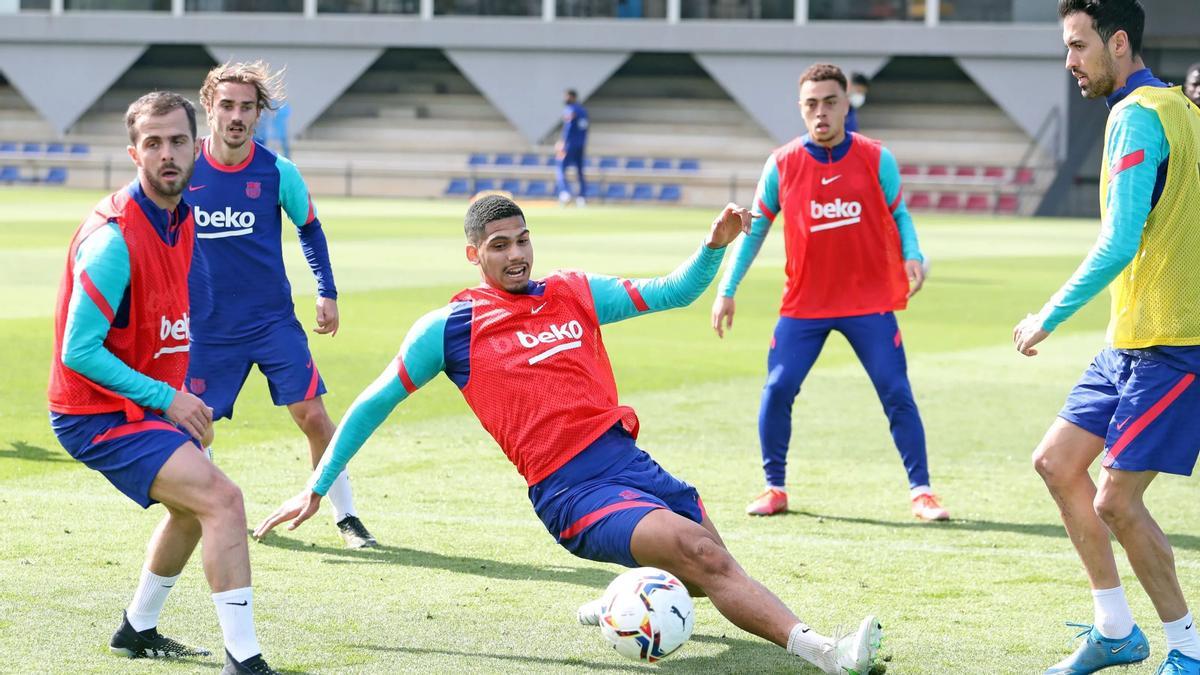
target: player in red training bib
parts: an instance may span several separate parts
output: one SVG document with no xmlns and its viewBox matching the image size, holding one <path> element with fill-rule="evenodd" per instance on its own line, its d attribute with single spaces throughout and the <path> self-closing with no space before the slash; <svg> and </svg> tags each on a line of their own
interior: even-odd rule
<svg viewBox="0 0 1200 675">
<path fill-rule="evenodd" d="M 634 443 L 640 426 L 634 410 L 619 403 L 616 385 L 601 334 L 600 325 L 692 303 L 712 283 L 726 247 L 749 222 L 749 213 L 730 204 L 714 222 L 704 244 L 672 274 L 660 278 L 631 280 L 564 270 L 537 281 L 530 280 L 534 249 L 522 210 L 508 198 L 489 195 L 472 204 L 466 216 L 467 259 L 480 269 L 483 284 L 456 294 L 451 303 L 422 317 L 408 334 L 396 359 L 349 409 L 310 485 L 255 529 L 258 538 L 287 520 L 291 530 L 313 515 L 337 474 L 397 405 L 441 372 L 459 387 L 469 406 L 525 479 L 535 512 L 558 543 L 576 555 L 591 560 L 666 569 L 705 596 L 735 625 L 780 646 L 829 673 L 868 670 L 879 645 L 881 630 L 873 616 L 866 617 L 855 632 L 838 640 L 821 635 L 804 624 L 772 593 L 745 573 L 724 546 L 694 487 L 670 475 Z M 585 625 L 598 625 L 599 602 L 581 606 L 578 619 Z"/>
<path fill-rule="evenodd" d="M 190 347 L 188 277 L 193 261 L 194 229 L 192 208 L 181 199 L 194 166 L 196 126 L 194 106 L 179 94 L 155 91 L 133 102 L 126 115 L 130 155 L 139 170 L 137 180 L 102 200 L 73 236 L 58 296 L 55 327 L 55 349 L 48 394 L 52 429 L 70 455 L 105 476 L 117 489 L 144 508 L 162 502 L 167 512 L 149 541 L 140 582 L 109 647 L 116 654 L 131 657 L 196 657 L 210 654 L 161 635 L 156 628 L 166 599 L 198 543 L 203 542 L 203 566 L 224 636 L 226 665 L 222 673 L 274 673 L 261 656 L 254 628 L 244 508 L 240 491 L 203 453 L 199 442 L 211 440 L 212 410 L 183 388 Z"/>
<path fill-rule="evenodd" d="M 739 244 L 712 309 L 712 324 L 719 337 L 733 323 L 735 291 L 756 256 L 777 214 L 783 213 L 787 276 L 780 315 L 768 353 L 768 376 L 763 390 L 758 423 L 766 489 L 746 508 L 749 515 L 768 516 L 786 511 L 785 470 L 792 429 L 792 405 L 831 331 L 845 336 L 869 375 L 887 415 L 893 439 L 908 474 L 912 514 L 923 520 L 944 520 L 950 517 L 930 488 L 925 433 L 907 375 L 905 351 L 894 312 L 905 308 L 924 281 L 923 261 L 912 220 L 903 203 L 899 170 L 893 155 L 876 140 L 843 130 L 849 104 L 844 74 L 835 66 L 817 63 L 800 77 L 800 108 L 809 133 L 776 150 L 768 160 L 756 193 L 756 207 L 751 230 Z"/>
</svg>

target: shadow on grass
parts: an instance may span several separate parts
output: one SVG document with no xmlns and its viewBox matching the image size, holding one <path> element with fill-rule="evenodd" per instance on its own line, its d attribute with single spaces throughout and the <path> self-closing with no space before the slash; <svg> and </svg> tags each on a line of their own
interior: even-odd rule
<svg viewBox="0 0 1200 675">
<path fill-rule="evenodd" d="M 720 654 L 688 657 L 686 645 L 677 655 L 655 664 L 658 671 L 687 673 L 698 672 L 789 672 L 816 673 L 820 671 L 797 658 L 786 655 L 782 649 L 765 641 L 728 638 L 722 636 L 694 635 L 690 642 L 724 645 L 728 648 Z M 416 656 L 429 655 L 488 659 L 513 663 L 515 669 L 519 664 L 552 668 L 576 667 L 609 672 L 651 672 L 646 666 L 632 663 L 591 661 L 576 657 L 558 659 L 544 656 L 483 653 L 413 647 L 358 644 L 350 647 L 361 650 L 409 654 Z M 886 672 L 886 666 L 879 664 L 872 669 L 871 675 L 881 675 Z M 604 649 L 604 643 L 600 642 L 597 649 Z"/>
<path fill-rule="evenodd" d="M 788 511 L 786 515 L 821 519 L 832 521 L 885 527 L 914 528 L 957 531 L 1000 532 L 1067 539 L 1067 535 L 1063 526 L 1058 524 L 1009 523 L 996 521 L 955 519 L 946 522 L 930 523 L 912 520 L 894 521 L 813 513 L 808 511 Z M 1168 539 L 1173 547 L 1190 550 L 1200 550 L 1200 537 L 1192 535 L 1167 533 Z"/>
<path fill-rule="evenodd" d="M 270 534 L 259 544 L 276 548 L 322 554 L 333 557 L 325 562 L 333 564 L 378 563 L 444 570 L 490 578 L 514 580 L 534 580 L 565 583 L 600 589 L 607 587 L 615 573 L 604 569 L 571 567 L 558 565 L 539 566 L 464 556 L 451 556 L 433 552 L 400 547 L 388 546 L 354 550 L 308 543 L 298 540 Z"/>
<path fill-rule="evenodd" d="M 70 462 L 75 461 L 61 449 L 55 450 L 50 450 L 21 441 L 12 441 L 9 448 L 0 447 L 0 459 L 8 458 L 42 462 Z"/>
</svg>

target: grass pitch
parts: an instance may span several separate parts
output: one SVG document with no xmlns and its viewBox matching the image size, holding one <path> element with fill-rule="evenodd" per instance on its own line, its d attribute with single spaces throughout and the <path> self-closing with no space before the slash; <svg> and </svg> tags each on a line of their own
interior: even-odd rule
<svg viewBox="0 0 1200 675">
<path fill-rule="evenodd" d="M 641 445 L 669 470 L 696 485 L 735 557 L 809 623 L 825 632 L 875 611 L 884 623 L 887 673 L 1037 673 L 1070 651 L 1064 620 L 1088 620 L 1092 609 L 1084 575 L 1028 456 L 1075 380 L 1102 344 L 1106 304 L 1098 300 L 1053 336 L 1036 359 L 1020 358 L 1010 346 L 1011 327 L 1069 276 L 1095 235 L 1095 222 L 925 216 L 917 227 L 934 269 L 926 287 L 901 316 L 914 388 L 927 429 L 933 482 L 956 520 L 946 524 L 918 524 L 909 516 L 906 481 L 874 391 L 843 338 L 832 337 L 797 401 L 789 480 L 793 513 L 754 521 L 741 511 L 762 485 L 755 419 L 768 342 L 783 282 L 782 236 L 774 233 L 740 291 L 734 331 L 720 342 L 708 327 L 712 288 L 692 307 L 606 327 L 606 338 L 623 398 L 642 416 Z M 295 672 L 636 672 L 651 669 L 621 659 L 594 630 L 575 626 L 575 608 L 598 594 L 619 569 L 578 559 L 556 546 L 532 513 L 520 478 L 471 415 L 452 384 L 440 377 L 399 408 L 350 465 L 360 514 L 384 546 L 364 552 L 343 551 L 326 509 L 302 529 L 251 546 L 259 637 L 273 666 Z M 161 512 L 143 512 L 61 449 L 47 426 L 44 393 L 51 348 L 53 300 L 69 237 L 99 194 L 22 189 L 0 192 L 0 291 L 10 300 L 0 311 L 0 616 L 1 672 L 216 672 L 218 658 L 178 663 L 126 662 L 108 654 L 106 644 L 136 581 L 146 540 Z M 336 338 L 313 336 L 311 345 L 331 392 L 326 400 L 335 419 L 391 359 L 411 322 L 478 278 L 462 257 L 461 204 L 325 199 L 320 201 L 341 294 L 342 329 Z M 527 211 L 536 249 L 535 275 L 562 266 L 623 275 L 666 274 L 699 245 L 715 210 L 596 207 L 583 210 L 532 207 Z M 262 376 L 253 372 L 232 419 L 217 427 L 216 462 L 244 489 L 251 526 L 301 488 L 308 473 L 306 444 L 283 410 L 272 408 Z M 737 630 L 701 599 L 691 643 L 657 668 L 670 672 L 814 672 L 776 648 Z M 1196 484 L 1162 476 L 1151 491 L 1151 505 L 1174 544 L 1185 593 L 1200 598 L 1200 537 L 1196 536 Z M 220 651 L 220 631 L 196 557 L 167 604 L 163 632 Z M 1136 616 L 1153 640 L 1153 658 L 1129 673 L 1150 673 L 1166 650 L 1152 609 L 1125 563 L 1121 564 Z M 291 234 L 285 244 L 301 322 L 313 325 L 312 282 Z"/>
</svg>

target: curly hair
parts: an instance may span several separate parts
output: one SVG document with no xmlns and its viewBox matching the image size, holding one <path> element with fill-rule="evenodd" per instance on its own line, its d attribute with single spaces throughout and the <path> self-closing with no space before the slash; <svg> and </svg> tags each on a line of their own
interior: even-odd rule
<svg viewBox="0 0 1200 675">
<path fill-rule="evenodd" d="M 472 203 L 467 210 L 464 222 L 464 233 L 470 243 L 477 245 L 483 240 L 487 223 L 512 217 L 520 217 L 524 219 L 523 211 L 514 201 L 504 196 L 491 194 L 481 197 Z"/>
<path fill-rule="evenodd" d="M 798 83 L 801 87 L 805 82 L 811 81 L 816 82 L 831 80 L 837 81 L 842 90 L 846 92 L 848 84 L 846 76 L 840 68 L 833 64 L 821 63 L 816 63 L 805 70 L 800 77 Z"/>
</svg>

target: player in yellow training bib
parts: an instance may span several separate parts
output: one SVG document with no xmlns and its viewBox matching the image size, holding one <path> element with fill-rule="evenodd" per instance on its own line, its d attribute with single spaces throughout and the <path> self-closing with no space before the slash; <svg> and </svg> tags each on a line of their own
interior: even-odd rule
<svg viewBox="0 0 1200 675">
<path fill-rule="evenodd" d="M 1022 321 L 1013 332 L 1017 350 L 1030 357 L 1053 330 L 1108 285 L 1113 295 L 1108 343 L 1086 371 L 1035 452 L 1034 464 L 1061 510 L 1063 521 L 1087 572 L 1092 589 L 1095 619 L 1080 635 L 1088 637 L 1074 653 L 1045 672 L 1052 675 L 1080 674 L 1147 659 L 1150 649 L 1145 635 L 1135 624 L 1119 578 L 1108 532 L 1115 534 L 1165 627 L 1168 654 L 1157 672 L 1166 675 L 1200 675 L 1200 640 L 1177 578 L 1170 544 L 1143 502 L 1143 494 L 1159 472 L 1190 475 L 1200 453 L 1200 251 L 1200 110 L 1177 88 L 1160 81 L 1144 65 L 1140 53 L 1145 14 L 1137 0 L 1059 0 L 1068 55 L 1066 64 L 1086 98 L 1105 97 L 1110 108 L 1101 180 L 1102 227 L 1098 241 L 1073 276 L 1038 313 Z M 1087 469 L 1104 452 L 1099 487 L 1093 483 Z"/>
</svg>

